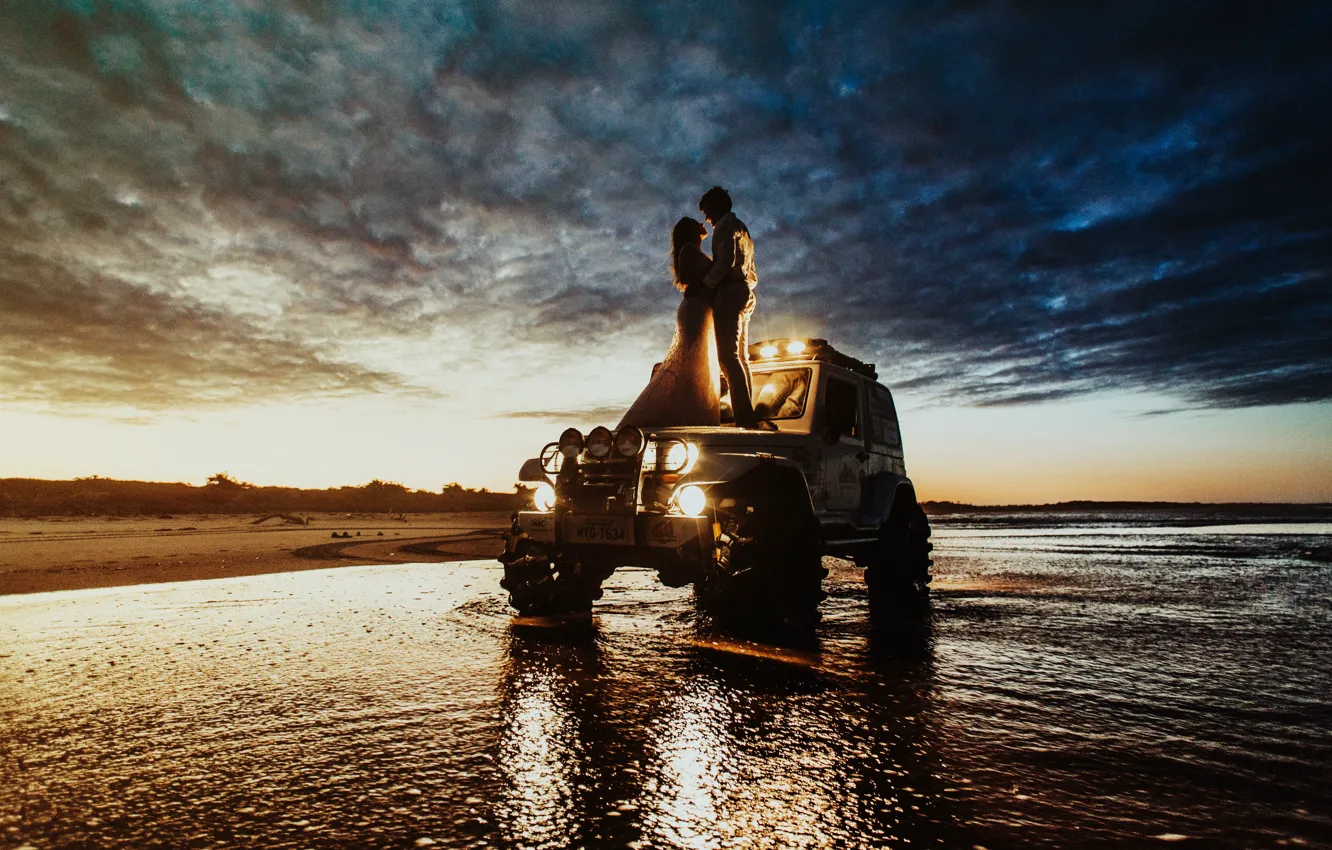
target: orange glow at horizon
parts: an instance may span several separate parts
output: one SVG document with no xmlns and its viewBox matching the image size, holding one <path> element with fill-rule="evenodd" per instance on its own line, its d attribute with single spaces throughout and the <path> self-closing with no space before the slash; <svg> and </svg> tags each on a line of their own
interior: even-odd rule
<svg viewBox="0 0 1332 850">
<path fill-rule="evenodd" d="M 1143 415 L 1159 406 L 1160 399 L 1108 396 L 1023 407 L 985 408 L 914 407 L 912 397 L 898 394 L 908 471 L 922 500 L 985 504 L 1035 504 L 1075 500 L 1176 501 L 1332 501 L 1332 404 Z M 520 464 L 571 424 L 585 431 L 604 422 L 502 416 L 483 409 L 480 398 L 415 401 L 368 399 L 262 406 L 129 420 L 60 416 L 45 412 L 0 411 L 0 429 L 9 445 L 26 448 L 0 457 L 0 476 L 63 479 L 96 475 L 121 479 L 202 482 L 220 470 L 253 484 L 321 488 L 363 484 L 377 478 L 432 492 L 451 482 L 503 491 L 512 489 Z M 616 382 L 634 383 L 634 368 L 625 368 Z"/>
</svg>

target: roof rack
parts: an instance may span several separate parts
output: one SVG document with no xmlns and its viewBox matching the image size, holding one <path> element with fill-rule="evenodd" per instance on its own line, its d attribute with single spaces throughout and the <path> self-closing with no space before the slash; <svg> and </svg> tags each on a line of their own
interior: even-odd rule
<svg viewBox="0 0 1332 850">
<path fill-rule="evenodd" d="M 748 359 L 755 363 L 813 361 L 826 362 L 874 379 L 878 377 L 875 364 L 864 362 L 838 351 L 825 340 L 817 338 L 791 338 L 766 340 L 750 345 L 748 349 Z"/>
</svg>

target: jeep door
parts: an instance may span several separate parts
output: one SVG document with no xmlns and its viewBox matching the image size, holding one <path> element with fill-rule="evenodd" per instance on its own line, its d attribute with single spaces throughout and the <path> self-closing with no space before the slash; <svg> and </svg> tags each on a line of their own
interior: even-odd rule
<svg viewBox="0 0 1332 850">
<path fill-rule="evenodd" d="M 868 399 L 867 435 L 869 444 L 869 456 L 865 466 L 866 474 L 862 484 L 862 507 L 865 524 L 879 524 L 887 515 L 898 487 L 905 475 L 900 430 L 892 396 L 887 388 L 878 384 L 867 385 Z"/>
<path fill-rule="evenodd" d="M 834 511 L 859 511 L 861 507 L 861 491 L 865 461 L 868 457 L 865 444 L 865 418 L 863 413 L 860 387 L 856 381 L 833 374 L 830 370 L 824 370 L 822 435 L 825 443 L 824 458 L 824 472 L 827 509 Z"/>
</svg>

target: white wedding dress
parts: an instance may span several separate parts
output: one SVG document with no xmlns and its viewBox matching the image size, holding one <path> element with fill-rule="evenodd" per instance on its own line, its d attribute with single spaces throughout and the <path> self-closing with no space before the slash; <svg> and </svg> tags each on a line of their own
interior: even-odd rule
<svg viewBox="0 0 1332 850">
<path fill-rule="evenodd" d="M 716 350 L 711 291 L 701 281 L 712 261 L 695 245 L 684 245 L 679 266 L 681 279 L 687 287 L 678 309 L 675 332 L 664 360 L 655 367 L 650 381 L 618 425 L 633 425 L 643 429 L 687 425 L 720 425 L 719 383 L 720 373 Z"/>
</svg>

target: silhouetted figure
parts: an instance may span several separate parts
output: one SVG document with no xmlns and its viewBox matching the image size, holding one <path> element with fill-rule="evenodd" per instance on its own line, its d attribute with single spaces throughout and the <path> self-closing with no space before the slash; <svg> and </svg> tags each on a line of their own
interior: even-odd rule
<svg viewBox="0 0 1332 850">
<path fill-rule="evenodd" d="M 674 284 L 683 294 L 677 313 L 675 334 L 664 360 L 655 366 L 650 381 L 622 419 L 620 425 L 630 424 L 643 428 L 683 425 L 720 425 L 719 372 L 714 341 L 712 290 L 705 282 L 705 277 L 712 268 L 712 260 L 700 249 L 705 229 L 696 219 L 685 217 L 678 221 L 671 233 L 671 271 Z"/>
<path fill-rule="evenodd" d="M 754 292 L 757 282 L 753 243 L 746 225 L 732 212 L 732 199 L 723 187 L 715 186 L 702 195 L 698 207 L 713 226 L 712 237 L 713 263 L 703 282 L 714 290 L 713 309 L 719 366 L 729 385 L 732 408 L 736 424 L 746 429 L 758 426 L 751 399 L 752 383 L 748 361 L 748 325 L 756 304 Z"/>
</svg>

